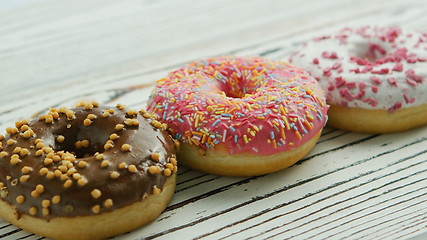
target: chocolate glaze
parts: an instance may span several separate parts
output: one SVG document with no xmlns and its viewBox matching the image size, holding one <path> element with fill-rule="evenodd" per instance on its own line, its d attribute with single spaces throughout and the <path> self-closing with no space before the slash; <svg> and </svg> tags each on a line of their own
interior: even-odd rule
<svg viewBox="0 0 427 240">
<path fill-rule="evenodd" d="M 30 207 L 37 207 L 37 213 L 32 215 L 39 218 L 68 217 L 92 215 L 94 206 L 99 205 L 100 209 L 99 213 L 113 210 L 133 203 L 140 200 L 147 194 L 152 194 L 155 187 L 162 189 L 168 174 L 164 174 L 165 165 L 172 162 L 174 166 L 173 172 L 176 171 L 175 157 L 175 147 L 167 132 L 160 128 L 154 127 L 152 123 L 153 118 L 143 117 L 141 113 L 131 116 L 127 115 L 126 111 L 113 106 L 114 113 L 105 118 L 101 116 L 109 107 L 94 107 L 90 109 L 83 107 L 73 108 L 75 118 L 70 120 L 64 113 L 59 113 L 59 118 L 50 123 L 43 120 L 34 119 L 28 123 L 29 128 L 33 130 L 34 135 L 28 138 L 24 138 L 22 129 L 14 134 L 7 134 L 1 143 L 4 152 L 9 154 L 5 157 L 0 157 L 0 180 L 4 185 L 1 192 L 2 199 L 16 208 L 17 212 L 30 214 Z M 84 186 L 79 185 L 73 175 L 69 175 L 67 179 L 61 179 L 58 175 L 50 179 L 40 173 L 40 169 L 44 167 L 53 172 L 63 164 L 63 160 L 46 165 L 44 161 L 47 153 L 37 156 L 36 139 L 41 139 L 45 145 L 51 147 L 56 154 L 60 151 L 75 153 L 76 158 L 73 162 L 76 172 L 88 182 Z M 18 157 L 21 161 L 14 166 L 10 161 L 15 147 L 28 148 L 29 155 Z M 58 204 L 50 203 L 47 209 L 50 214 L 43 214 L 42 200 L 51 200 L 55 195 L 59 195 L 61 199 Z M 112 149 L 104 150 L 104 145 L 114 132 L 119 136 L 114 142 Z M 90 140 L 90 147 L 77 149 L 75 143 L 79 140 Z M 44 190 L 37 198 L 30 195 L 39 183 L 43 185 Z M 84 126 L 83 121 L 88 117 L 88 113 L 96 116 L 90 126 Z M 128 126 L 124 122 L 128 118 L 137 119 L 140 126 Z M 160 166 L 160 172 L 152 174 L 147 171 L 150 166 Z M 95 189 L 99 189 L 102 195 L 98 198 L 93 197 L 91 192 Z M 103 203 L 110 198 L 113 203 L 112 207 L 106 208 Z M 16 197 L 22 194 L 25 198 L 24 203 L 17 203 Z M 152 160 L 151 153 L 159 153 L 160 157 L 158 161 Z M 130 151 L 124 151 L 120 148 L 124 144 L 129 144 L 131 147 Z M 21 171 L 24 166 L 30 167 L 32 171 L 26 174 Z M 102 153 L 105 157 L 101 160 L 97 160 L 95 156 L 97 152 Z M 116 171 L 120 174 L 118 178 L 109 177 L 112 171 Z M 68 179 L 72 180 L 72 185 L 67 188 L 63 186 Z M 110 163 L 106 168 L 101 166 L 102 160 L 106 160 Z M 123 130 L 115 130 L 117 123 L 125 126 Z M 136 166 L 136 171 L 132 172 L 127 167 L 132 164 Z M 56 139 L 60 134 L 66 139 L 61 143 Z M 88 162 L 85 167 L 79 167 L 78 161 Z M 29 175 L 27 182 L 19 179 L 24 175 Z M 11 145 L 6 144 L 10 138 L 17 142 Z M 122 162 L 126 163 L 126 168 L 118 168 Z"/>
</svg>

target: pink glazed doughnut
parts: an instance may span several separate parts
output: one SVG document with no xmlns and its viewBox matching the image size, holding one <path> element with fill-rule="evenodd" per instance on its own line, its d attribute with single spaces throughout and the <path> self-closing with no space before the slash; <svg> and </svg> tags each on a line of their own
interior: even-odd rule
<svg viewBox="0 0 427 240">
<path fill-rule="evenodd" d="M 157 115 L 159 121 L 166 123 L 173 131 L 174 137 L 182 143 L 178 158 L 179 162 L 194 169 L 212 174 L 234 176 L 252 176 L 274 172 L 289 167 L 306 155 L 315 145 L 326 122 L 328 106 L 325 101 L 324 93 L 316 80 L 299 68 L 284 62 L 272 61 L 258 57 L 245 57 L 223 56 L 194 62 L 176 71 L 169 73 L 167 77 L 159 80 L 148 101 L 148 110 Z"/>
<path fill-rule="evenodd" d="M 427 124 L 427 85 L 426 81 L 427 71 L 427 34 L 414 31 L 405 31 L 398 27 L 368 27 L 355 28 L 346 28 L 335 34 L 318 38 L 304 44 L 302 50 L 298 51 L 290 58 L 290 62 L 310 72 L 319 82 L 326 94 L 327 101 L 331 106 L 328 112 L 329 118 L 328 125 L 334 127 L 351 131 L 374 133 L 387 133 L 401 131 Z"/>
</svg>

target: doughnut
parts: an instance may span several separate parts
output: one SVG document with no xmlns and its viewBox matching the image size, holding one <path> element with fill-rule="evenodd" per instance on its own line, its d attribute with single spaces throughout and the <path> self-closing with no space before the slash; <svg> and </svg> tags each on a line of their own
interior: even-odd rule
<svg viewBox="0 0 427 240">
<path fill-rule="evenodd" d="M 194 169 L 212 174 L 231 176 L 252 176 L 275 172 L 293 165 L 310 151 L 317 141 L 327 119 L 327 109 L 324 94 L 316 80 L 299 68 L 284 62 L 273 61 L 259 57 L 218 56 L 193 62 L 175 71 L 171 72 L 165 78 L 159 79 L 147 103 L 147 111 L 155 114 L 162 123 L 167 123 L 175 139 L 180 141 L 181 150 L 178 154 L 179 162 Z"/>
<path fill-rule="evenodd" d="M 329 117 L 328 126 L 350 131 L 372 133 L 387 133 L 403 131 L 427 124 L 427 85 L 425 77 L 427 76 L 427 34 L 415 31 L 404 30 L 399 27 L 381 27 L 365 26 L 357 28 L 346 28 L 336 33 L 316 38 L 306 43 L 290 57 L 289 61 L 311 73 L 319 82 L 326 94 L 327 103 L 331 106 L 328 112 Z"/>
<path fill-rule="evenodd" d="M 114 107 L 101 106 L 96 102 L 85 102 L 72 109 L 64 107 L 57 109 L 51 108 L 47 114 L 42 114 L 30 121 L 26 120 L 17 121 L 14 127 L 6 128 L 6 134 L 0 136 L 0 216 L 9 222 L 23 229 L 36 234 L 55 239 L 101 239 L 127 232 L 153 220 L 163 211 L 171 199 L 175 189 L 177 165 L 176 160 L 176 144 L 166 130 L 167 126 L 154 119 L 148 112 L 128 109 L 119 104 Z"/>
</svg>

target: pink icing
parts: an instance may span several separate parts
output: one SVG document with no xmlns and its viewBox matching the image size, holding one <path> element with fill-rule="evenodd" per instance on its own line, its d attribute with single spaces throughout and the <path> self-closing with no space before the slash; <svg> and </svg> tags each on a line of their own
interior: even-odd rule
<svg viewBox="0 0 427 240">
<path fill-rule="evenodd" d="M 165 78 L 159 80 L 150 97 L 147 108 L 158 116 L 159 120 L 168 124 L 173 130 L 176 138 L 185 143 L 198 146 L 203 149 L 212 149 L 219 144 L 224 144 L 231 154 L 235 153 L 248 152 L 259 155 L 268 155 L 292 149 L 303 144 L 313 137 L 320 131 L 327 121 L 327 108 L 323 92 L 316 80 L 298 67 L 282 62 L 269 60 L 258 57 L 243 57 L 224 56 L 194 62 L 176 71 L 172 72 Z"/>
<path fill-rule="evenodd" d="M 398 27 L 375 27 L 368 26 L 359 28 L 346 28 L 333 35 L 316 38 L 312 41 L 304 43 L 300 51 L 293 53 L 290 61 L 306 70 L 317 79 L 326 93 L 328 103 L 345 107 L 375 109 L 382 109 L 387 110 L 391 113 L 398 109 L 427 103 L 427 83 L 424 79 L 427 75 L 427 34 L 414 31 L 405 31 Z"/>
</svg>

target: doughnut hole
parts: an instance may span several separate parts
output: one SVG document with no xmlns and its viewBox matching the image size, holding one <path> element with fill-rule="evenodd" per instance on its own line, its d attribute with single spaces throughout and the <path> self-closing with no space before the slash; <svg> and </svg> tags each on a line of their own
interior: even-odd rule
<svg viewBox="0 0 427 240">
<path fill-rule="evenodd" d="M 111 133 L 107 132 L 105 128 L 101 126 L 94 125 L 89 127 L 78 125 L 71 125 L 70 128 L 65 127 L 53 133 L 53 137 L 55 138 L 55 144 L 53 144 L 53 149 L 56 151 L 67 151 L 75 154 L 77 158 L 82 158 L 90 156 L 96 153 L 101 153 L 105 151 L 104 146 L 107 141 Z M 58 141 L 58 137 L 61 138 L 63 137 L 63 141 Z"/>
<path fill-rule="evenodd" d="M 252 70 L 247 69 L 245 74 L 245 70 L 237 71 L 230 70 L 226 71 L 222 71 L 221 74 L 225 77 L 224 81 L 221 80 L 217 80 L 218 86 L 216 87 L 228 97 L 233 98 L 244 98 L 247 94 L 251 95 L 256 93 L 259 86 L 257 82 L 258 79 L 252 75 Z"/>
<path fill-rule="evenodd" d="M 350 51 L 351 56 L 355 56 L 356 58 L 369 61 L 370 63 L 374 63 L 378 60 L 379 60 L 385 56 L 387 52 L 387 46 L 384 46 L 384 44 L 380 44 L 369 42 L 363 41 L 361 42 L 355 43 L 353 47 Z"/>
</svg>

